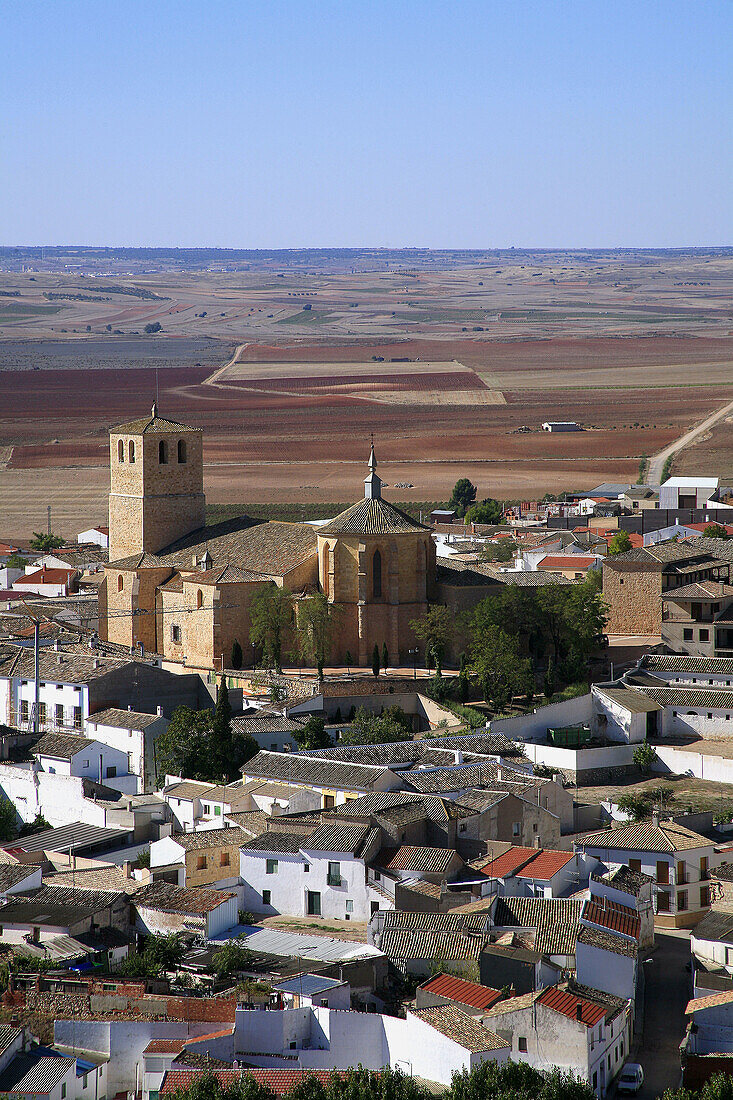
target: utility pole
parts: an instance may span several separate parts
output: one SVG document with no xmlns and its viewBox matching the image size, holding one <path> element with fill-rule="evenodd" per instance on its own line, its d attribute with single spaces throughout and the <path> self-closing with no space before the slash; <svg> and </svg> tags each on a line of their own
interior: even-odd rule
<svg viewBox="0 0 733 1100">
<path fill-rule="evenodd" d="M 50 503 L 47 507 L 47 533 L 49 537 L 51 534 L 51 506 Z"/>
<path fill-rule="evenodd" d="M 34 617 L 33 621 L 34 631 L 34 718 L 33 722 L 35 735 L 39 735 L 39 645 L 40 623 L 38 618 Z"/>
</svg>

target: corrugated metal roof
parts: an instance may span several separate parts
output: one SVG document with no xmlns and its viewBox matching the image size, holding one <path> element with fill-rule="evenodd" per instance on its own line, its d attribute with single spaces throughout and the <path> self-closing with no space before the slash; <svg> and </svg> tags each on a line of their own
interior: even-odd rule
<svg viewBox="0 0 733 1100">
<path fill-rule="evenodd" d="M 313 996 L 344 984 L 338 980 L 314 974 L 304 974 L 273 986 L 273 989 L 277 992 L 296 994 L 303 996 Z"/>
<path fill-rule="evenodd" d="M 477 1009 L 487 1009 L 501 999 L 502 995 L 500 991 L 483 985 L 446 974 L 439 974 L 420 986 L 423 990 L 437 996 L 443 997 Z"/>
<path fill-rule="evenodd" d="M 234 931 L 242 931 L 246 937 L 246 945 L 250 950 L 263 954 L 327 963 L 364 958 L 377 958 L 382 956 L 383 952 L 372 946 L 362 943 L 345 941 L 325 936 L 310 936 L 298 933 L 292 933 L 270 928 L 245 927 Z M 219 938 L 225 940 L 233 937 L 225 936 Z"/>
<path fill-rule="evenodd" d="M 118 840 L 121 847 L 133 830 L 120 828 L 105 828 L 81 822 L 74 822 L 70 824 L 24 837 L 4 846 L 6 850 L 21 849 L 27 852 L 49 851 L 66 852 L 97 845 L 105 845 Z"/>
</svg>

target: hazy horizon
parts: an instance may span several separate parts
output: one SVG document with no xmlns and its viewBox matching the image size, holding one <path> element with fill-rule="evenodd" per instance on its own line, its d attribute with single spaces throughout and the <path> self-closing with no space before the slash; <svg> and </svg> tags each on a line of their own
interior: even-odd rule
<svg viewBox="0 0 733 1100">
<path fill-rule="evenodd" d="M 112 242 L 105 247 L 180 247 L 260 249 L 363 248 L 454 250 L 557 250 L 719 247 L 708 242 L 733 240 L 733 74 L 728 49 L 733 37 L 733 6 L 725 0 L 619 1 L 613 5 L 557 0 L 370 1 L 292 0 L 250 5 L 232 0 L 122 0 L 102 5 L 93 0 L 6 0 L 2 4 L 6 59 L 0 78 L 6 110 L 0 128 L 3 169 L 0 241 L 41 247 L 72 240 Z"/>
</svg>

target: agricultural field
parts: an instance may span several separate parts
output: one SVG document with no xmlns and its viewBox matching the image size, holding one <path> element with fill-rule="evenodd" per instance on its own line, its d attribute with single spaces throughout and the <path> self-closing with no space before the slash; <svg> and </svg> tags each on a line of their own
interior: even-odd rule
<svg viewBox="0 0 733 1100">
<path fill-rule="evenodd" d="M 469 476 L 482 496 L 525 499 L 609 480 L 635 480 L 641 456 L 655 454 L 733 398 L 733 258 L 720 253 L 496 254 L 479 262 L 424 260 L 393 270 L 374 258 L 374 270 L 341 271 L 335 259 L 316 271 L 301 260 L 230 273 L 163 270 L 139 275 L 0 272 L 0 536 L 20 538 L 44 522 L 48 502 L 60 533 L 71 534 L 106 517 L 108 426 L 146 412 L 157 392 L 163 414 L 205 428 L 205 486 L 209 502 L 227 504 L 350 501 L 360 496 L 372 431 L 387 495 L 397 501 L 444 501 L 458 477 Z M 724 472 L 733 436 L 733 423 L 722 422 L 675 459 L 676 472 Z M 540 432 L 544 420 L 576 420 L 586 429 L 567 436 Z M 10 322 L 2 308 L 10 304 L 27 311 Z M 145 335 L 143 325 L 156 322 L 162 331 Z"/>
</svg>

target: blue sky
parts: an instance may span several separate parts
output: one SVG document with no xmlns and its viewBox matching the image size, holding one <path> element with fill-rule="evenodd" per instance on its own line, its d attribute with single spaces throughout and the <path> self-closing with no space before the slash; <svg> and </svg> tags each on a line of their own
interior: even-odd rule
<svg viewBox="0 0 733 1100">
<path fill-rule="evenodd" d="M 363 0 L 0 0 L 4 60 L 0 79 L 0 243 L 264 247 L 350 246 L 517 247 L 677 246 L 733 243 L 733 2 L 723 0 Z"/>
</svg>

